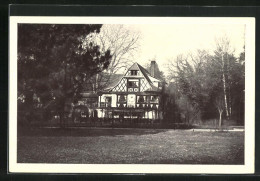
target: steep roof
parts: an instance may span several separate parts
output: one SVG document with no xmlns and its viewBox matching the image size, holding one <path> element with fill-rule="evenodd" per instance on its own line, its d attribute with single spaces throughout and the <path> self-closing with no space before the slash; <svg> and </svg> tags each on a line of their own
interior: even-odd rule
<svg viewBox="0 0 260 181">
<path fill-rule="evenodd" d="M 105 90 L 111 89 L 111 88 L 115 87 L 120 80 L 124 77 L 124 74 L 111 74 L 110 77 L 109 81 L 107 85 L 104 89 Z"/>
<path fill-rule="evenodd" d="M 150 88 L 146 91 L 158 91 L 158 87 L 154 85 L 154 82 L 163 82 L 163 81 L 157 78 L 151 76 L 151 75 L 147 69 L 146 69 L 136 62 L 124 73 L 126 74 L 111 74 L 103 72 L 101 74 L 104 79 L 102 79 L 99 81 L 99 85 L 102 90 L 106 92 L 112 90 L 115 86 L 119 85 L 118 84 L 124 76 L 127 76 L 127 72 L 130 70 L 139 70 L 148 82 L 151 88 Z M 90 94 L 92 91 L 93 90 L 91 80 L 96 78 L 95 74 L 94 76 L 89 79 L 90 81 L 91 82 L 87 82 L 85 87 L 83 93 L 82 92 L 83 97 L 95 97 L 95 95 Z M 87 84 L 91 83 L 90 84 L 90 85 Z"/>
<path fill-rule="evenodd" d="M 154 81 L 157 82 L 162 82 L 162 81 L 154 77 L 152 77 L 148 70 L 141 66 L 140 64 L 136 63 L 143 74 L 150 84 L 151 83 Z"/>
<path fill-rule="evenodd" d="M 112 74 L 116 77 L 113 78 L 112 76 L 111 79 L 112 79 L 111 82 L 104 90 L 112 90 L 120 81 L 123 77 L 127 75 L 127 72 L 130 70 L 140 70 L 140 71 L 144 77 L 145 77 L 149 84 L 151 88 L 146 91 L 158 91 L 158 87 L 155 86 L 153 82 L 162 82 L 162 81 L 151 76 L 148 70 L 147 70 L 139 64 L 136 62 L 125 72 L 124 76 L 123 74 L 118 75 L 120 74 Z"/>
<path fill-rule="evenodd" d="M 149 75 L 148 77 L 149 72 L 139 64 L 137 63 L 135 63 L 139 68 L 142 73 L 149 83 L 150 84 L 152 84 L 152 82 L 149 77 Z"/>
<path fill-rule="evenodd" d="M 134 63 L 128 70 L 139 70 L 139 65 L 138 67 L 139 64 L 138 63 Z"/>
<path fill-rule="evenodd" d="M 120 81 L 124 74 L 111 74 L 104 72 L 103 72 L 99 74 L 98 83 L 99 88 L 103 89 L 101 90 L 106 90 L 110 88 L 115 86 L 116 85 L 118 81 Z M 96 75 L 94 75 L 88 79 L 83 85 L 83 90 L 81 94 L 86 97 L 91 97 L 91 94 L 89 93 L 93 93 L 93 84 L 95 83 L 96 79 Z"/>
</svg>

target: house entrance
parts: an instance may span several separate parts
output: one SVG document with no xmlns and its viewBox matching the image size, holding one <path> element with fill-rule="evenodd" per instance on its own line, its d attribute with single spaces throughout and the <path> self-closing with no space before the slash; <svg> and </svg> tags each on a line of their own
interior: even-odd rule
<svg viewBox="0 0 260 181">
<path fill-rule="evenodd" d="M 128 99 L 127 102 L 127 107 L 133 107 L 134 108 L 136 104 L 136 95 L 134 94 L 129 94 L 127 98 Z"/>
<path fill-rule="evenodd" d="M 106 97 L 105 100 L 105 107 L 111 107 L 112 98 L 110 97 Z"/>
</svg>

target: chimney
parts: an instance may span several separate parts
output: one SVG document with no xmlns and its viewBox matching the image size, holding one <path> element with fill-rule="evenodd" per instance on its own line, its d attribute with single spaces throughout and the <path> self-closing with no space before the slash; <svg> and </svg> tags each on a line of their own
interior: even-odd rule
<svg viewBox="0 0 260 181">
<path fill-rule="evenodd" d="M 155 66 L 156 62 L 155 61 L 151 61 L 150 72 L 151 76 L 154 77 L 155 75 Z"/>
</svg>

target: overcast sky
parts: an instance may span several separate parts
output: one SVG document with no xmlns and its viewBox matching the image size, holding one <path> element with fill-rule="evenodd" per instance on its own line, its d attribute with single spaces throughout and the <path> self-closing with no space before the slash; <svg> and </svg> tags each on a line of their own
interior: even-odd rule
<svg viewBox="0 0 260 181">
<path fill-rule="evenodd" d="M 214 48 L 215 39 L 222 36 L 226 34 L 227 37 L 229 37 L 231 46 L 235 51 L 235 55 L 239 55 L 240 52 L 243 51 L 244 41 L 244 31 L 245 27 L 243 24 L 239 25 L 229 25 L 225 24 L 221 25 L 208 24 L 208 25 L 189 24 L 171 25 L 140 24 L 138 25 L 128 25 L 128 27 L 132 29 L 141 33 L 140 46 L 139 53 L 136 58 L 136 61 L 142 64 L 147 61 L 154 58 L 156 59 L 160 69 L 167 73 L 167 67 L 165 66 L 169 60 L 173 59 L 179 54 L 184 54 L 188 52 L 193 52 L 199 49 L 206 49 L 212 51 Z"/>
</svg>

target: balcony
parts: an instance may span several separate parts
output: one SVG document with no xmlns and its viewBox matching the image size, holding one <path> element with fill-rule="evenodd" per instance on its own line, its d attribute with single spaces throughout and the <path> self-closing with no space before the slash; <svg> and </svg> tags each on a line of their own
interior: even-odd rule
<svg viewBox="0 0 260 181">
<path fill-rule="evenodd" d="M 91 103 L 91 105 L 90 103 L 88 107 L 91 108 L 97 108 L 98 107 L 98 103 Z"/>
<path fill-rule="evenodd" d="M 111 107 L 111 102 L 101 102 L 100 105 L 101 108 Z"/>
</svg>

